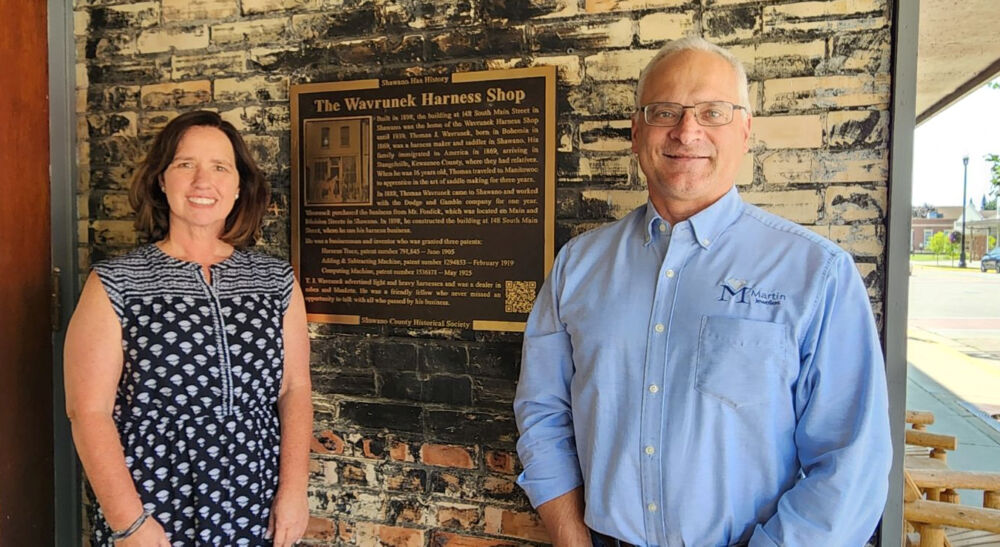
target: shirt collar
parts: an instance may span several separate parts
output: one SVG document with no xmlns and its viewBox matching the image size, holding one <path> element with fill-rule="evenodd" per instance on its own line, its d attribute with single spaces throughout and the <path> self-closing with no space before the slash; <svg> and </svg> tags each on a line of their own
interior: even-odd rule
<svg viewBox="0 0 1000 547">
<path fill-rule="evenodd" d="M 722 233 L 727 228 L 741 215 L 744 207 L 743 203 L 734 184 L 731 189 L 713 204 L 688 219 L 691 224 L 696 240 L 702 248 L 709 249 Z"/>
<path fill-rule="evenodd" d="M 687 220 L 691 225 L 696 240 L 702 248 L 708 249 L 727 227 L 733 223 L 743 211 L 743 203 L 734 185 L 730 190 L 714 203 Z M 669 231 L 672 227 L 660 216 L 652 202 L 647 201 L 644 225 L 645 230 L 644 245 L 650 245 L 659 230 L 659 225 L 665 225 Z"/>
<path fill-rule="evenodd" d="M 644 246 L 648 246 L 661 233 L 667 236 L 671 228 L 668 222 L 661 217 L 654 206 L 651 201 L 647 201 L 644 223 L 644 238 L 643 242 Z M 663 225 L 663 229 L 659 228 Z"/>
</svg>

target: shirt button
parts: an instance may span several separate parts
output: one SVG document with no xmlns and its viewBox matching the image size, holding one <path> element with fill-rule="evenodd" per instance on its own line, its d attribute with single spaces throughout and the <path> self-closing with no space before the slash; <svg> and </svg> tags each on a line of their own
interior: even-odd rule
<svg viewBox="0 0 1000 547">
<path fill-rule="evenodd" d="M 658 386 L 655 384 L 651 384 L 648 389 L 650 393 L 657 393 L 659 390 Z"/>
<path fill-rule="evenodd" d="M 653 455 L 655 452 L 655 450 L 653 446 L 646 446 L 645 449 L 645 453 L 648 455 Z"/>
<path fill-rule="evenodd" d="M 666 225 L 662 223 L 661 222 L 658 226 L 658 230 L 661 232 L 665 232 L 666 230 Z"/>
<path fill-rule="evenodd" d="M 665 273 L 666 277 L 670 278 L 674 277 L 675 273 L 674 270 L 670 269 L 667 269 Z"/>
<path fill-rule="evenodd" d="M 702 239 L 701 242 L 703 246 L 709 246 L 710 242 L 710 240 L 706 238 L 707 239 Z"/>
<path fill-rule="evenodd" d="M 665 328 L 663 324 L 657 323 L 654 328 L 657 333 L 661 333 L 663 332 Z"/>
<path fill-rule="evenodd" d="M 647 506 L 648 511 L 651 512 L 655 512 L 657 509 L 657 507 L 655 503 L 649 503 Z"/>
</svg>

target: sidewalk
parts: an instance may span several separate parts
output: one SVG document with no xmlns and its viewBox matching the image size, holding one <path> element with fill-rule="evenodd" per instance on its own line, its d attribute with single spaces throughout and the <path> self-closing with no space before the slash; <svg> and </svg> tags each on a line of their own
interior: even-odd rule
<svg viewBox="0 0 1000 547">
<path fill-rule="evenodd" d="M 973 273 L 981 271 L 979 260 L 972 261 L 972 260 L 967 261 L 966 268 L 959 268 L 956 261 L 951 261 L 947 259 L 943 259 L 939 262 L 929 261 L 910 261 L 910 266 L 911 270 L 918 268 L 926 268 L 959 272 L 968 272 Z"/>
<path fill-rule="evenodd" d="M 948 467 L 959 470 L 1000 472 L 1000 422 L 989 415 L 1000 413 L 1000 361 L 976 357 L 977 349 L 912 326 L 908 332 L 907 409 L 934 412 L 936 422 L 927 428 L 930 432 L 953 435 L 958 438 L 958 449 L 948 455 Z M 960 491 L 962 504 L 981 506 L 982 496 L 980 492 Z"/>
</svg>

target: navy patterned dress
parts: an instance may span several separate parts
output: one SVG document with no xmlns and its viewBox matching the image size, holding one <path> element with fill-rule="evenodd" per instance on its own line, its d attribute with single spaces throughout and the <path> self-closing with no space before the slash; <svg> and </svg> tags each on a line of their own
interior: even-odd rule
<svg viewBox="0 0 1000 547">
<path fill-rule="evenodd" d="M 164 528 L 173 545 L 270 545 L 264 538 L 271 505 L 277 488 L 280 432 L 276 405 L 283 372 L 283 319 L 291 294 L 294 273 L 288 263 L 255 252 L 236 250 L 227 260 L 211 266 L 211 281 L 206 281 L 199 264 L 179 261 L 150 243 L 123 256 L 93 265 L 122 324 L 124 363 L 113 412 L 127 464 L 144 505 Z M 112 545 L 109 527 L 98 510 L 93 527 L 95 545 Z"/>
</svg>

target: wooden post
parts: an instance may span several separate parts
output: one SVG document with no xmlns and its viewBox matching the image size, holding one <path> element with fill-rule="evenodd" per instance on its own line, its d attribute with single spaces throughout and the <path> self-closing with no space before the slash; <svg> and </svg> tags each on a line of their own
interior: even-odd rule
<svg viewBox="0 0 1000 547">
<path fill-rule="evenodd" d="M 917 523 L 951 526 L 1000 534 L 1000 510 L 976 507 L 924 500 L 918 500 L 904 504 L 904 519 Z"/>
<path fill-rule="evenodd" d="M 946 451 L 940 448 L 933 448 L 930 453 L 930 457 L 941 461 L 945 463 L 947 459 L 947 455 Z"/>
<path fill-rule="evenodd" d="M 957 504 L 960 503 L 959 498 L 959 494 L 955 490 L 951 488 L 947 488 L 941 493 L 940 497 L 940 501 L 944 502 Z"/>
<path fill-rule="evenodd" d="M 984 491 L 983 498 L 983 507 L 993 509 L 1000 509 L 1000 491 Z"/>
<path fill-rule="evenodd" d="M 934 417 L 933 413 L 924 411 L 917 411 L 907 410 L 905 414 L 905 422 L 917 426 L 917 425 L 924 426 L 934 423 Z"/>
<path fill-rule="evenodd" d="M 920 547 L 943 547 L 946 537 L 943 527 L 939 525 L 925 524 L 920 527 Z"/>
<path fill-rule="evenodd" d="M 926 488 L 925 491 L 926 495 L 926 499 L 932 501 L 941 501 L 941 496 L 942 488 Z"/>
</svg>

